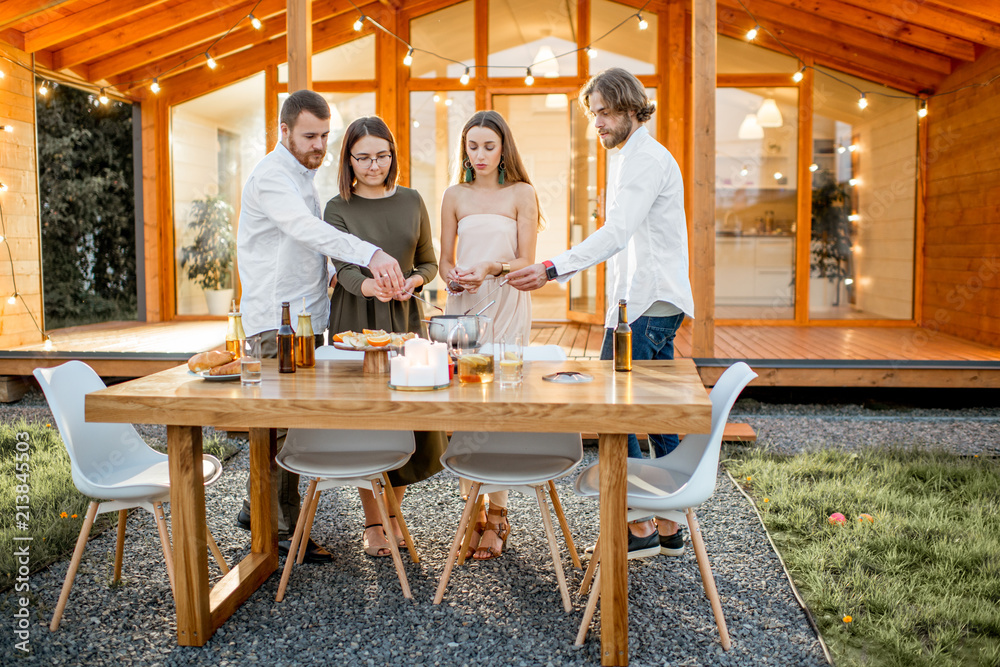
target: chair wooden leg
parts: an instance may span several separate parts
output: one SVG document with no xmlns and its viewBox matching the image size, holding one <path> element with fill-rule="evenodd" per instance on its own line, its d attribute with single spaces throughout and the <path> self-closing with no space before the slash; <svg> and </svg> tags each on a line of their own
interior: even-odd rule
<svg viewBox="0 0 1000 667">
<path fill-rule="evenodd" d="M 123 562 L 124 542 L 125 538 L 128 510 L 124 509 L 118 511 L 118 525 L 115 557 L 113 583 L 120 583 Z"/>
<path fill-rule="evenodd" d="M 459 525 L 448 553 L 446 564 L 433 601 L 434 604 L 440 604 L 447 586 L 460 547 L 463 539 L 463 535 L 471 516 L 472 510 L 478 499 L 481 483 L 475 482 L 472 486 L 468 499 L 460 519 Z"/>
<path fill-rule="evenodd" d="M 91 501 L 80 532 L 55 610 L 50 626 L 50 631 L 54 632 L 58 629 L 83 554 L 99 505 L 97 501 Z"/>
<path fill-rule="evenodd" d="M 549 545 L 560 593 L 563 601 L 564 609 L 567 613 L 572 612 L 572 606 L 565 577 L 561 563 L 558 544 L 555 534 L 551 517 L 545 497 L 545 490 L 540 486 L 536 486 L 536 494 L 542 519 Z"/>
<path fill-rule="evenodd" d="M 729 651 L 731 644 L 719 596 L 716 587 L 712 570 L 709 561 L 698 522 L 693 509 L 689 508 L 686 511 L 692 544 L 694 548 L 701 576 L 706 594 L 710 602 L 720 635 L 720 640 L 724 649 Z"/>
<path fill-rule="evenodd" d="M 307 512 L 304 513 L 300 511 L 300 519 L 297 523 L 291 541 L 290 547 L 286 556 L 285 562 L 276 597 L 276 602 L 281 602 L 283 599 L 299 544 L 300 544 L 307 529 L 307 519 L 309 515 L 308 510 L 311 505 L 316 494 L 317 479 L 312 479 L 308 486 L 306 496 L 306 506 Z"/>
<path fill-rule="evenodd" d="M 154 517 L 156 522 L 163 551 L 170 585 L 173 594 L 176 595 L 175 576 L 171 545 L 162 503 L 157 501 L 154 505 Z"/>
<path fill-rule="evenodd" d="M 565 542 L 574 566 L 578 569 L 583 569 L 562 506 L 553 480 L 548 481 L 549 492 L 555 512 L 563 533 Z"/>
<path fill-rule="evenodd" d="M 382 477 L 390 512 L 397 519 L 403 534 L 404 540 L 413 563 L 419 563 L 420 559 L 415 548 L 415 544 L 410 534 L 403 515 L 401 508 L 390 481 L 387 473 L 383 473 Z"/>
<path fill-rule="evenodd" d="M 307 487 L 307 495 L 304 501 L 304 509 L 300 513 L 300 520 L 304 520 L 304 531 L 300 539 L 299 544 L 298 552 L 295 558 L 296 564 L 303 564 L 311 536 L 311 530 L 313 526 L 320 496 L 322 491 L 314 489 L 311 495 L 311 498 Z M 289 554 L 295 554 L 294 550 L 290 549 Z M 319 480 L 315 480 L 317 485 Z"/>
<path fill-rule="evenodd" d="M 597 540 L 586 571 L 583 578 L 578 594 L 581 596 L 587 594 L 599 563 L 600 557 L 600 535 Z"/>
<path fill-rule="evenodd" d="M 383 524 L 390 534 L 388 541 L 393 561 L 402 589 L 405 598 L 412 599 L 412 595 L 406 574 L 400 554 L 397 541 L 392 533 L 384 486 L 382 484 L 381 480 L 376 479 L 372 481 L 372 487 Z"/>
<path fill-rule="evenodd" d="M 585 639 L 600 599 L 600 572 L 598 571 L 594 577 L 592 590 L 585 608 L 583 618 L 575 641 L 575 645 L 579 646 L 584 644 Z"/>
<path fill-rule="evenodd" d="M 230 569 L 210 530 L 206 529 L 206 534 L 210 549 L 219 567 L 222 574 L 224 575 L 229 573 Z"/>
<path fill-rule="evenodd" d="M 457 565 L 461 566 L 465 563 L 467 553 L 471 543 L 472 535 L 475 531 L 475 527 L 476 523 L 475 519 L 483 509 L 485 502 L 485 494 L 479 494 L 467 527 L 465 531 L 464 538 L 461 545 L 458 556 Z"/>
</svg>

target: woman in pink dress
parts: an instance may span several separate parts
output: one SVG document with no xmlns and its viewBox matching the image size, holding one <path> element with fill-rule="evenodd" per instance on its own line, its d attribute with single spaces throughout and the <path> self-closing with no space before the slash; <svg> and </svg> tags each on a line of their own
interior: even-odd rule
<svg viewBox="0 0 1000 667">
<path fill-rule="evenodd" d="M 498 111 L 477 111 L 465 125 L 459 147 L 457 183 L 446 190 L 442 202 L 440 275 L 448 287 L 447 314 L 461 313 L 472 307 L 488 292 L 493 291 L 509 272 L 534 264 L 537 236 L 542 220 L 537 195 L 529 179 L 508 125 Z M 531 323 L 531 303 L 529 294 L 504 285 L 489 296 L 497 302 L 483 313 L 493 319 L 495 342 L 521 333 L 523 344 L 528 345 Z M 488 494 L 489 508 L 479 514 L 468 557 L 484 560 L 499 557 L 511 528 L 507 518 L 507 491 Z M 467 496 L 471 485 L 467 480 L 461 480 L 462 495 Z"/>
</svg>

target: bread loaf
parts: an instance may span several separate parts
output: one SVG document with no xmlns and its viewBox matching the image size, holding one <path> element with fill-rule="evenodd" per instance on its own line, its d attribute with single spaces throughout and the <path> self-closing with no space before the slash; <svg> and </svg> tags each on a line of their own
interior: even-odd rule
<svg viewBox="0 0 1000 667">
<path fill-rule="evenodd" d="M 235 355 L 229 351 L 212 350 L 214 351 L 203 352 L 195 355 L 189 359 L 188 364 L 189 370 L 195 372 L 199 372 L 203 371 L 232 362 Z"/>
<path fill-rule="evenodd" d="M 209 370 L 209 375 L 215 376 L 220 375 L 231 375 L 240 373 L 240 360 L 237 359 L 223 365 L 214 367 Z"/>
</svg>

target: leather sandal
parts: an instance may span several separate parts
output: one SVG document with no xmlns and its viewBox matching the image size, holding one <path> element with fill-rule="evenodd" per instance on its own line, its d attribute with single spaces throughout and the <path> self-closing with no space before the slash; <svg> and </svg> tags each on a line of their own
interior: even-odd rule
<svg viewBox="0 0 1000 667">
<path fill-rule="evenodd" d="M 400 535 L 398 538 L 397 545 L 400 549 L 406 549 L 407 547 L 405 540 L 405 538 Z M 389 519 L 395 519 L 397 515 L 390 515 Z"/>
<path fill-rule="evenodd" d="M 486 531 L 493 531 L 501 541 L 501 547 L 499 551 L 495 547 L 489 546 L 484 547 L 480 540 L 480 545 L 473 555 L 473 559 L 479 561 L 491 560 L 501 556 L 506 546 L 507 540 L 511 531 L 511 527 L 509 522 L 506 518 L 508 513 L 507 508 L 503 507 L 494 508 L 491 504 L 487 513 L 487 521 L 483 522 L 477 523 L 477 529 L 482 526 L 481 536 L 485 537 Z M 492 516 L 501 520 L 499 521 L 488 521 Z M 480 551 L 489 555 L 485 557 L 479 557 Z"/>
<path fill-rule="evenodd" d="M 364 552 L 369 556 L 375 558 L 388 557 L 392 554 L 391 549 L 388 545 L 384 546 L 371 546 L 368 540 L 367 533 L 368 529 L 377 527 L 384 530 L 382 530 L 383 537 L 385 537 L 384 527 L 382 523 L 375 523 L 373 524 L 366 525 L 363 531 L 363 544 Z M 380 553 L 384 551 L 386 553 Z"/>
</svg>

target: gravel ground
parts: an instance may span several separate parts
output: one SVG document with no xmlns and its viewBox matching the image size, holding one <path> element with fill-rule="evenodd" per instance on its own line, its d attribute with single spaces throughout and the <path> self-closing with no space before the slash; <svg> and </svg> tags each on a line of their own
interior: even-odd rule
<svg viewBox="0 0 1000 667">
<path fill-rule="evenodd" d="M 461 509 L 456 480 L 444 473 L 411 488 L 404 505 L 422 562 L 405 564 L 415 600 L 403 599 L 390 559 L 368 559 L 361 550 L 362 513 L 355 492 L 342 490 L 324 494 L 312 536 L 336 554 L 334 564 L 296 566 L 284 602 L 274 602 L 279 577 L 273 575 L 201 649 L 176 646 L 173 604 L 152 517 L 143 511 L 130 514 L 122 587 L 110 587 L 115 535 L 111 530 L 89 542 L 60 630 L 52 635 L 47 628 L 69 560 L 32 575 L 31 664 L 222 665 L 234 664 L 439 665 L 600 665 L 598 632 L 593 627 L 584 647 L 575 649 L 573 642 L 585 600 L 574 597 L 573 613 L 563 613 L 535 501 L 511 494 L 512 536 L 503 559 L 456 568 L 442 606 L 430 604 Z M 690 546 L 680 558 L 659 557 L 630 563 L 630 652 L 632 665 L 825 665 L 822 651 L 750 506 L 721 474 L 715 496 L 698 511 L 733 643 L 732 651 L 723 652 Z M 851 406 L 789 406 L 740 401 L 733 416 L 756 426 L 764 446 L 786 452 L 820 446 L 860 447 L 881 444 L 942 445 L 962 453 L 999 452 L 1000 410 L 922 411 L 870 411 Z M 250 536 L 234 526 L 233 518 L 243 495 L 247 464 L 246 441 L 237 441 L 241 450 L 206 496 L 210 527 L 230 564 L 246 555 Z M 597 504 L 574 496 L 571 477 L 557 484 L 579 550 L 596 538 Z M 0 406 L 0 420 L 28 419 L 52 421 L 39 394 L 33 393 L 14 406 Z M 21 656 L 8 634 L 0 648 L 0 664 L 13 664 Z M 579 586 L 583 571 L 574 570 L 563 552 L 571 592 Z M 165 439 L 165 428 L 147 427 L 139 429 L 149 441 Z M 0 596 L 0 614 L 12 614 L 12 590 Z M 585 464 L 596 461 L 596 447 L 587 447 Z"/>
</svg>

